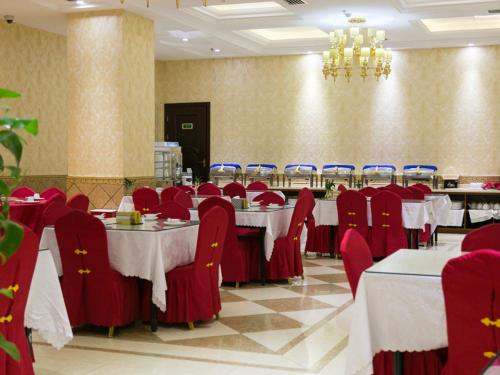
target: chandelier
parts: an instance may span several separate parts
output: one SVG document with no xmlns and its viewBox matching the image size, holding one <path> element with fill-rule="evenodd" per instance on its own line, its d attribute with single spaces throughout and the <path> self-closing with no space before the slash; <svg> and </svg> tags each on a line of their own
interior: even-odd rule
<svg viewBox="0 0 500 375">
<path fill-rule="evenodd" d="M 180 0 L 176 0 L 176 6 L 178 10 L 180 7 Z M 147 6 L 149 9 L 150 4 L 150 0 L 145 0 L 146 4 L 146 8 Z M 202 3 L 206 8 L 208 0 L 202 0 Z M 124 4 L 125 2 L 125 0 L 120 0 L 121 4 Z"/>
<path fill-rule="evenodd" d="M 362 18 L 349 18 L 348 22 L 352 25 L 347 32 L 342 29 L 337 29 L 330 33 L 330 49 L 323 52 L 323 73 L 326 80 L 330 75 L 335 82 L 339 75 L 339 71 L 343 71 L 347 82 L 351 81 L 354 69 L 360 71 L 360 75 L 364 80 L 368 77 L 371 70 L 377 81 L 383 74 L 387 80 L 391 72 L 392 51 L 383 48 L 383 43 L 386 38 L 384 30 L 366 29 L 358 27 L 367 21 Z"/>
</svg>

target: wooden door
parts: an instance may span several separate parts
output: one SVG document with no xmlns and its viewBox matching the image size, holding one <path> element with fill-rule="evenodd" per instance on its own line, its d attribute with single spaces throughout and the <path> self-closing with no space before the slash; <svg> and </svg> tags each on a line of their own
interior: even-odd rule
<svg viewBox="0 0 500 375">
<path fill-rule="evenodd" d="M 193 177 L 198 177 L 204 182 L 208 181 L 208 173 L 210 162 L 210 103 L 181 103 L 177 104 L 165 104 L 165 141 L 177 141 L 182 148 L 183 164 L 183 169 L 191 168 L 193 172 Z"/>
</svg>

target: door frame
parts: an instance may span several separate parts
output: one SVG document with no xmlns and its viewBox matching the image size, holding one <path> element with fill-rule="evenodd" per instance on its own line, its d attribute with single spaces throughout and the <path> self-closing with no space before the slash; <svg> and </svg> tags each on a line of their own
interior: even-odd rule
<svg viewBox="0 0 500 375">
<path fill-rule="evenodd" d="M 189 107 L 195 105 L 205 107 L 206 119 L 206 142 L 205 146 L 207 151 L 207 176 L 211 163 L 210 165 L 211 152 L 210 148 L 211 140 L 211 128 L 210 117 L 211 119 L 210 110 L 210 102 L 193 102 L 189 103 L 183 102 L 185 103 L 164 103 L 164 140 L 167 141 L 169 140 L 168 133 L 167 129 L 169 124 L 172 125 L 167 116 L 167 106 L 185 107 Z M 176 127 L 171 126 L 172 131 L 170 134 L 170 138 L 177 138 Z"/>
</svg>

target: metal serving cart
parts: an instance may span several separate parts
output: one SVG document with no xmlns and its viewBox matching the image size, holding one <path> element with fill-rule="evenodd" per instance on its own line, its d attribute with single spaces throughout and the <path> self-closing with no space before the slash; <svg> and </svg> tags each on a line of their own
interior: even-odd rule
<svg viewBox="0 0 500 375">
<path fill-rule="evenodd" d="M 155 160 L 154 164 L 155 174 L 156 181 L 163 185 L 166 183 L 172 185 L 174 185 L 181 182 L 182 178 L 182 150 L 178 142 L 155 142 Z"/>
<path fill-rule="evenodd" d="M 317 171 L 317 167 L 315 165 L 307 164 L 287 164 L 284 169 L 283 184 L 284 187 L 287 179 L 289 188 L 292 184 L 292 180 L 298 180 L 303 183 L 308 183 L 311 188 L 318 185 Z"/>
<path fill-rule="evenodd" d="M 268 181 L 270 186 L 273 186 L 273 183 L 276 181 L 279 186 L 279 179 L 277 171 L 277 166 L 274 164 L 257 164 L 253 163 L 246 166 L 244 178 L 244 184 L 250 183 L 256 181 Z"/>
<path fill-rule="evenodd" d="M 350 188 L 352 187 L 354 182 L 354 175 L 355 167 L 354 165 L 338 164 L 329 164 L 323 166 L 321 175 L 320 176 L 320 186 L 323 187 L 325 182 L 328 180 L 335 182 L 338 181 L 347 182 Z"/>
<path fill-rule="evenodd" d="M 433 165 L 405 165 L 403 168 L 403 185 L 407 187 L 410 181 L 416 181 L 420 182 L 424 181 L 430 183 L 435 190 L 438 186 L 437 172 L 438 168 Z"/>
<path fill-rule="evenodd" d="M 362 180 L 362 185 L 368 185 L 375 182 L 378 183 L 396 183 L 396 178 L 395 174 L 396 170 L 396 167 L 392 165 L 384 165 L 372 164 L 370 165 L 366 165 L 363 167 Z"/>
<path fill-rule="evenodd" d="M 219 181 L 223 180 L 233 182 L 237 181 L 238 179 L 243 182 L 242 172 L 241 165 L 233 163 L 224 164 L 212 164 L 209 169 L 209 176 L 210 180 L 214 182 L 217 186 L 219 183 Z"/>
</svg>

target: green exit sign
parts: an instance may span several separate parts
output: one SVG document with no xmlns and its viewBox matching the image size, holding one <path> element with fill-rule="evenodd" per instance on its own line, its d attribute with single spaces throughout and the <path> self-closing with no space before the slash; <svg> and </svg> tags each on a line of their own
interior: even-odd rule
<svg viewBox="0 0 500 375">
<path fill-rule="evenodd" d="M 193 127 L 193 123 L 182 123 L 181 125 L 181 129 L 184 130 L 193 130 L 194 126 Z"/>
</svg>

